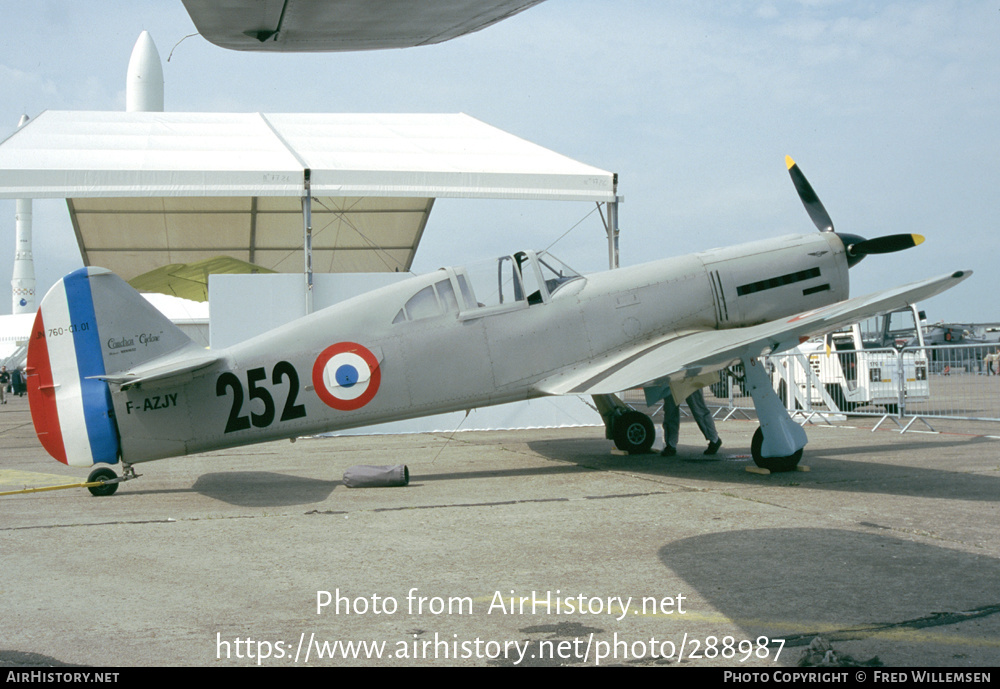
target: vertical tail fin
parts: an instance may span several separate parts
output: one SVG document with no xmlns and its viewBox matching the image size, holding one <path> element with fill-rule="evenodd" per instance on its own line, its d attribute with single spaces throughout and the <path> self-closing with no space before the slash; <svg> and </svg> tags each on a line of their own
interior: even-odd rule
<svg viewBox="0 0 1000 689">
<path fill-rule="evenodd" d="M 97 462 L 117 463 L 120 451 L 120 443 L 108 383 L 97 377 L 125 370 L 191 344 L 190 339 L 122 280 L 109 271 L 99 268 L 83 268 L 68 275 L 51 288 L 42 301 L 36 316 L 29 341 L 26 373 L 29 401 L 36 433 L 45 449 L 57 460 L 75 466 L 90 466 Z"/>
</svg>

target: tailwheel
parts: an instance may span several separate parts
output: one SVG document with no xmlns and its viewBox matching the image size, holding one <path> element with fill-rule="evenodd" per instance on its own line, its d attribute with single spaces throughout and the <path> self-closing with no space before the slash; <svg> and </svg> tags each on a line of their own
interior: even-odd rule
<svg viewBox="0 0 1000 689">
<path fill-rule="evenodd" d="M 643 454 L 649 452 L 655 440 L 655 427 L 649 416 L 638 411 L 630 410 L 621 414 L 614 419 L 613 426 L 614 443 L 617 448 L 630 454 Z"/>
<path fill-rule="evenodd" d="M 758 467 L 774 472 L 795 471 L 804 451 L 801 448 L 791 455 L 784 457 L 764 457 L 760 454 L 763 443 L 763 432 L 759 426 L 753 436 L 751 446 L 751 454 L 754 462 Z"/>
<path fill-rule="evenodd" d="M 98 468 L 90 473 L 87 480 L 88 483 L 100 481 L 106 481 L 103 485 L 87 487 L 93 496 L 109 496 L 114 494 L 118 487 L 118 482 L 110 483 L 109 481 L 119 479 L 114 470 L 107 468 Z"/>
</svg>

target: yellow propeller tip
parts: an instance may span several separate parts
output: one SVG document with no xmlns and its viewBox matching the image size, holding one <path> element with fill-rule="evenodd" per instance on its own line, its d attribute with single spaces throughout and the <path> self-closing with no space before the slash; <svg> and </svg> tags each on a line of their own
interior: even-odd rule
<svg viewBox="0 0 1000 689">
<path fill-rule="evenodd" d="M 924 236 L 913 234 L 912 237 L 914 242 L 914 246 L 918 245 L 924 242 L 925 240 Z"/>
<path fill-rule="evenodd" d="M 785 159 L 787 169 L 790 169 L 797 164 L 795 162 L 790 156 L 787 155 L 786 154 Z"/>
</svg>

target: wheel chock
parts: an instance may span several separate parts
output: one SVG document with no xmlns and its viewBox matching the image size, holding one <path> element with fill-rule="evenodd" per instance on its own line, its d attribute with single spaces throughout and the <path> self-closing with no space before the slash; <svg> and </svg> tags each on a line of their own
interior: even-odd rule
<svg viewBox="0 0 1000 689">
<path fill-rule="evenodd" d="M 767 469 L 755 466 L 748 466 L 744 468 L 748 472 L 763 475 L 769 475 L 773 472 Z M 804 472 L 809 472 L 811 467 L 797 464 L 793 471 Z"/>
</svg>

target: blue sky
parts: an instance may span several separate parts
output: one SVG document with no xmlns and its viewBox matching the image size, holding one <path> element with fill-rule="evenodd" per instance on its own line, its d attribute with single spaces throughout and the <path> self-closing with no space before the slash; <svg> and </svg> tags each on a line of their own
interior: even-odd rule
<svg viewBox="0 0 1000 689">
<path fill-rule="evenodd" d="M 931 320 L 1000 321 L 992 269 L 999 246 L 994 225 L 995 188 L 1000 177 L 1000 41 L 1000 6 L 996 2 L 791 0 L 774 2 L 551 0 L 476 34 L 435 46 L 375 52 L 286 55 L 225 51 L 192 34 L 196 31 L 180 0 L 4 3 L 5 32 L 0 48 L 0 137 L 13 132 L 22 113 L 34 116 L 47 109 L 123 110 L 127 61 L 139 32 L 149 30 L 164 62 L 166 110 L 294 112 L 465 112 L 497 127 L 620 176 L 623 265 L 750 240 L 814 230 L 784 170 L 784 154 L 794 156 L 826 205 L 838 230 L 871 237 L 900 232 L 924 233 L 927 243 L 904 253 L 867 259 L 852 271 L 852 293 L 858 294 L 958 269 L 974 269 L 978 275 L 924 306 Z M 527 247 L 545 248 L 593 210 L 585 203 L 441 200 L 435 207 L 414 267 L 417 272 Z M 35 255 L 39 294 L 80 262 L 63 202 L 35 202 Z M 602 224 L 591 214 L 552 249 L 580 271 L 601 270 L 608 264 Z M 10 276 L 14 246 L 14 203 L 2 200 L 0 207 L 0 285 Z"/>
</svg>

